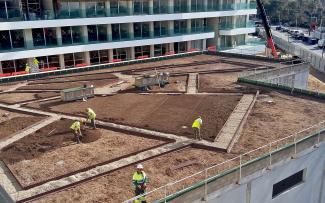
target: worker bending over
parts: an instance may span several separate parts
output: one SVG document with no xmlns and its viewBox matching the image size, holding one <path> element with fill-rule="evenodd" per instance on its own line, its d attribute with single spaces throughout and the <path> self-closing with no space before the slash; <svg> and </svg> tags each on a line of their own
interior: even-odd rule
<svg viewBox="0 0 325 203">
<path fill-rule="evenodd" d="M 192 125 L 193 131 L 194 131 L 194 135 L 195 139 L 202 140 L 202 139 L 200 131 L 202 124 L 202 119 L 200 115 L 196 120 L 195 119 Z"/>
<path fill-rule="evenodd" d="M 135 196 L 136 196 L 140 195 L 145 194 L 146 190 L 146 186 L 149 181 L 148 180 L 148 176 L 147 178 L 146 174 L 143 169 L 143 165 L 142 164 L 138 164 L 136 167 L 136 171 L 133 175 L 133 184 L 135 187 Z M 145 196 L 141 196 L 143 197 L 140 197 L 136 200 L 133 202 L 138 203 L 146 203 L 146 201 Z"/>
<path fill-rule="evenodd" d="M 86 120 L 89 121 L 90 121 L 92 126 L 93 126 L 93 129 L 96 129 L 95 118 L 96 120 L 96 114 L 91 108 L 87 108 L 86 110 L 88 119 Z"/>
<path fill-rule="evenodd" d="M 82 137 L 81 129 L 81 125 L 82 121 L 76 120 L 75 120 L 73 124 L 70 127 L 71 130 L 72 128 L 73 132 L 73 133 L 78 144 L 80 143 L 80 137 Z"/>
<path fill-rule="evenodd" d="M 26 62 L 25 71 L 28 75 L 30 73 L 30 69 L 31 69 L 29 65 L 28 66 L 28 62 L 27 64 Z"/>
</svg>

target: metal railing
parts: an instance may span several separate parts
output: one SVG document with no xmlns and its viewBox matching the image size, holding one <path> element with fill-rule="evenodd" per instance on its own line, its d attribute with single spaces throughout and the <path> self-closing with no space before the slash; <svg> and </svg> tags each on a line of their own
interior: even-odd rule
<svg viewBox="0 0 325 203">
<path fill-rule="evenodd" d="M 134 7 L 130 8 L 121 6 L 117 8 L 112 7 L 109 9 L 101 7 L 97 8 L 92 7 L 87 9 L 75 8 L 63 8 L 56 12 L 53 10 L 43 10 L 38 13 L 31 13 L 27 14 L 21 11 L 19 7 L 3 9 L 0 12 L 0 21 L 23 21 L 46 20 L 76 18 L 104 17 L 124 16 L 137 15 L 145 15 L 168 14 L 181 13 L 202 12 L 225 11 L 236 10 L 255 9 L 257 4 L 253 2 L 251 3 L 247 3 L 225 4 L 216 6 L 212 6 L 201 4 L 192 5 L 190 8 L 186 5 L 180 6 L 174 5 L 176 6 L 171 7 L 167 5 L 163 5 L 159 6 L 155 5 L 153 7 L 145 6 L 142 8 Z"/>
<path fill-rule="evenodd" d="M 203 195 L 203 199 L 208 200 L 208 184 L 228 174 L 235 174 L 236 178 L 236 182 L 240 183 L 243 179 L 243 178 L 256 172 L 264 168 L 270 169 L 275 163 L 286 158 L 297 158 L 299 153 L 313 146 L 318 147 L 321 142 L 325 140 L 325 119 L 319 123 L 302 130 L 293 134 L 274 141 L 250 151 L 218 164 L 209 167 L 196 173 L 154 189 L 144 194 L 137 196 L 123 202 L 126 203 L 130 203 L 139 198 L 145 196 L 148 201 L 153 202 L 167 202 L 187 192 L 200 188 Z M 263 164 L 253 168 L 249 166 L 264 160 Z M 286 152 L 287 157 L 284 157 L 282 152 Z"/>
</svg>

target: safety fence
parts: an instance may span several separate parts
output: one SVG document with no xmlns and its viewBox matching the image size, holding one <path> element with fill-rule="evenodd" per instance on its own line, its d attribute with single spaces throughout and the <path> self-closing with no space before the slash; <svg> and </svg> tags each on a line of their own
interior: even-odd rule
<svg viewBox="0 0 325 203">
<path fill-rule="evenodd" d="M 305 61 L 310 63 L 313 67 L 314 68 L 322 72 L 325 72 L 325 58 L 324 58 L 320 55 L 316 54 L 313 50 L 310 50 L 306 48 L 302 47 L 298 47 L 297 45 L 293 44 L 287 40 L 284 39 L 275 35 L 273 35 L 273 38 L 276 45 L 281 49 L 291 54 L 299 57 Z"/>
<path fill-rule="evenodd" d="M 211 166 L 191 175 L 170 183 L 128 200 L 124 201 L 124 203 L 130 203 L 142 197 L 145 197 L 147 201 L 160 203 L 164 202 L 168 202 L 177 198 L 182 198 L 186 199 L 186 193 L 191 192 L 191 197 L 195 196 L 196 199 L 208 199 L 208 194 L 230 184 L 239 183 L 245 180 L 246 177 L 266 168 L 267 169 L 271 169 L 273 165 L 288 158 L 297 158 L 300 152 L 312 147 L 318 147 L 325 139 L 325 119 L 319 123 L 302 130 L 293 134 L 274 141 L 250 151 L 218 164 Z M 197 194 L 198 196 L 192 195 Z"/>
</svg>

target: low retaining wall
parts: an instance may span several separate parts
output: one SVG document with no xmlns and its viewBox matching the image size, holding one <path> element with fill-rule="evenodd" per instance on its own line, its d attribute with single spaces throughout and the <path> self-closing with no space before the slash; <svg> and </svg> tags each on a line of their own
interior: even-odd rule
<svg viewBox="0 0 325 203">
<path fill-rule="evenodd" d="M 285 86 L 303 89 L 307 89 L 308 84 L 309 70 L 309 64 L 307 63 L 302 63 L 300 64 L 293 65 L 285 67 L 273 69 L 256 73 L 251 74 L 247 76 L 244 76 L 244 78 L 251 80 L 261 81 L 270 83 L 275 84 L 285 85 Z"/>
</svg>

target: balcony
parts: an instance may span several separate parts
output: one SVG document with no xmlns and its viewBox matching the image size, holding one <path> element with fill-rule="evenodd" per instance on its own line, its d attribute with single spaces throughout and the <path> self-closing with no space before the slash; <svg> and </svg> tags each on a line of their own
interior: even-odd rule
<svg viewBox="0 0 325 203">
<path fill-rule="evenodd" d="M 12 52 L 28 50 L 32 50 L 50 48 L 65 47 L 69 46 L 84 45 L 98 44 L 102 43 L 117 42 L 133 41 L 137 40 L 156 39 L 170 37 L 191 35 L 196 34 L 213 32 L 213 29 L 209 27 L 197 27 L 190 30 L 186 29 L 182 29 L 176 32 L 173 30 L 165 30 L 158 32 L 159 31 L 149 32 L 144 32 L 140 35 L 136 35 L 132 33 L 126 32 L 122 32 L 118 34 L 110 35 L 105 36 L 100 39 L 90 39 L 86 40 L 83 36 L 80 36 L 72 38 L 65 38 L 53 40 L 50 42 L 42 39 L 42 40 L 35 41 L 37 40 L 21 42 L 25 44 L 19 47 L 21 48 L 15 48 L 8 46 L 0 46 L 0 52 Z M 62 45 L 60 46 L 54 42 L 58 41 L 62 41 Z"/>
<path fill-rule="evenodd" d="M 172 7 L 165 6 L 163 5 L 159 6 L 155 5 L 152 7 L 144 7 L 142 8 L 134 7 L 131 9 L 127 7 L 121 7 L 117 8 L 111 7 L 109 11 L 104 8 L 89 8 L 84 10 L 80 9 L 70 8 L 61 9 L 60 11 L 56 12 L 52 10 L 42 10 L 42 12 L 38 14 L 34 13 L 25 14 L 18 8 L 12 8 L 5 10 L 4 9 L 0 11 L 0 22 L 17 21 L 24 21 L 47 20 L 62 19 L 85 18 L 108 17 L 122 16 L 145 15 L 171 14 L 180 13 L 210 12 L 221 11 L 244 10 L 252 9 L 256 9 L 256 3 L 250 3 L 224 4 L 223 5 L 207 6 L 200 4 L 191 5 L 191 9 L 184 6 L 180 7 L 176 6 Z"/>
<path fill-rule="evenodd" d="M 242 28 L 253 28 L 255 27 L 255 23 L 250 21 L 249 22 L 239 23 L 221 23 L 219 26 L 219 30 L 228 30 Z"/>
</svg>

